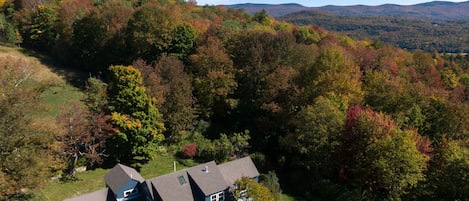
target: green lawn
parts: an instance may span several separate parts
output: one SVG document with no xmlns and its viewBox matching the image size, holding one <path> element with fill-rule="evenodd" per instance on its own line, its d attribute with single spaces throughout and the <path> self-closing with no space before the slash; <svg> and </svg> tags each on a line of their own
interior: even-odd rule
<svg viewBox="0 0 469 201">
<path fill-rule="evenodd" d="M 65 107 L 70 105 L 75 102 L 81 104 L 81 100 L 84 98 L 84 94 L 81 90 L 66 83 L 60 83 L 45 90 L 42 94 L 43 102 L 46 106 L 44 111 L 39 114 L 39 117 L 47 116 L 55 118 L 59 115 L 60 111 Z"/>
<path fill-rule="evenodd" d="M 82 172 L 84 173 L 77 173 L 77 181 L 62 182 L 58 180 L 54 180 L 49 182 L 46 187 L 40 190 L 36 190 L 32 199 L 36 201 L 59 201 L 71 197 L 105 188 L 105 185 L 103 177 L 110 170 L 100 169 L 95 169 L 97 170 Z M 146 164 L 142 166 L 140 173 L 146 180 L 151 178 L 169 173 L 173 171 L 173 161 L 177 161 L 174 157 L 170 155 L 162 155 L 153 160 Z M 188 168 L 179 162 L 177 162 L 177 170 Z"/>
<path fill-rule="evenodd" d="M 71 197 L 85 193 L 94 191 L 105 187 L 103 176 L 109 171 L 102 169 L 96 169 L 96 170 L 84 172 L 85 173 L 77 173 L 77 181 L 63 182 L 56 180 L 50 181 L 44 189 L 34 191 L 34 196 L 31 200 L 44 201 L 59 201 L 69 197 Z"/>
<path fill-rule="evenodd" d="M 83 85 L 82 81 L 83 75 L 70 69 L 59 67 L 48 61 L 49 59 L 43 55 L 37 53 L 31 54 L 25 54 L 24 49 L 18 48 L 8 47 L 0 45 L 0 60 L 3 62 L 9 62 L 8 65 L 14 67 L 24 67 L 28 79 L 23 82 L 22 86 L 34 88 L 40 86 L 47 86 L 41 95 L 43 106 L 39 106 L 37 113 L 33 116 L 40 119 L 48 117 L 55 119 L 59 113 L 60 109 L 65 106 L 69 106 L 73 102 L 79 102 L 84 98 L 84 93 L 79 89 L 68 82 L 80 82 L 79 84 Z"/>
<path fill-rule="evenodd" d="M 283 192 L 280 196 L 280 201 L 294 201 L 297 200 L 293 197 L 286 194 L 283 194 Z"/>
</svg>

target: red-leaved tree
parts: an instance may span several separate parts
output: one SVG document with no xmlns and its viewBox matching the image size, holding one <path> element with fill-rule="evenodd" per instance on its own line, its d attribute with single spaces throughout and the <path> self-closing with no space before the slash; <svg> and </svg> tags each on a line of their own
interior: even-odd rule
<svg viewBox="0 0 469 201">
<path fill-rule="evenodd" d="M 184 157 L 190 158 L 194 157 L 197 151 L 197 145 L 193 143 L 189 144 L 188 144 L 183 147 L 182 153 Z"/>
</svg>

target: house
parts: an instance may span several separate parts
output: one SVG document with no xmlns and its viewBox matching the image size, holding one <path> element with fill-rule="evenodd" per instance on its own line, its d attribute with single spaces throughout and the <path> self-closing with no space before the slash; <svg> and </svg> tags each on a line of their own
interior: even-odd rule
<svg viewBox="0 0 469 201">
<path fill-rule="evenodd" d="M 105 175 L 106 188 L 98 191 L 63 200 L 65 201 L 87 201 L 91 200 L 96 201 L 174 201 L 223 201 L 232 199 L 231 190 L 235 189 L 235 181 L 244 177 L 248 177 L 258 181 L 259 173 L 250 157 L 246 157 L 218 165 L 213 161 L 197 165 L 193 167 L 150 179 L 144 180 L 136 170 L 130 167 L 118 163 L 110 172 Z"/>
<path fill-rule="evenodd" d="M 134 169 L 130 167 L 121 164 L 117 164 L 116 166 L 112 168 L 110 172 L 105 175 L 104 179 L 107 187 L 112 191 L 116 201 L 120 201 L 133 200 L 141 196 L 139 188 L 141 184 L 145 181 L 141 175 Z"/>
</svg>

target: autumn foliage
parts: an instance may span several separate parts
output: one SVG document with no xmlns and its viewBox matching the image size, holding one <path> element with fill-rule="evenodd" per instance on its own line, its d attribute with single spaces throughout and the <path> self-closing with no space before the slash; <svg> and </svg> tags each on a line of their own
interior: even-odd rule
<svg viewBox="0 0 469 201">
<path fill-rule="evenodd" d="M 191 158 L 195 156 L 197 151 L 197 148 L 196 144 L 192 143 L 190 144 L 188 144 L 183 147 L 182 152 L 183 156 L 189 158 Z"/>
<path fill-rule="evenodd" d="M 278 21 L 262 11 L 252 16 L 241 10 L 210 6 L 200 6 L 184 1 L 129 1 L 113 0 L 103 1 L 71 0 L 57 1 L 27 0 L 13 3 L 0 18 L 0 37 L 2 41 L 19 44 L 27 50 L 36 50 L 47 55 L 43 61 L 55 61 L 80 73 L 63 75 L 87 94 L 75 103 L 60 109 L 60 115 L 45 126 L 33 121 L 33 111 L 42 109 L 43 93 L 55 84 L 37 82 L 41 75 L 35 77 L 27 63 L 3 57 L 0 67 L 0 199 L 10 200 L 24 188 L 34 188 L 47 181 L 51 169 L 58 169 L 73 175 L 74 166 L 82 162 L 94 167 L 112 165 L 118 162 L 138 166 L 156 158 L 162 153 L 169 154 L 174 151 L 197 162 L 215 161 L 222 162 L 254 153 L 260 171 L 276 171 L 281 185 L 287 187 L 289 192 L 304 200 L 461 200 L 468 187 L 467 150 L 469 135 L 469 56 L 441 54 L 437 52 L 409 51 L 393 47 L 380 41 L 358 40 L 314 26 L 302 26 Z M 260 188 L 261 200 L 272 198 L 265 189 Z M 459 181 L 457 189 L 449 186 Z M 451 192 L 454 196 L 445 195 L 445 191 Z"/>
</svg>

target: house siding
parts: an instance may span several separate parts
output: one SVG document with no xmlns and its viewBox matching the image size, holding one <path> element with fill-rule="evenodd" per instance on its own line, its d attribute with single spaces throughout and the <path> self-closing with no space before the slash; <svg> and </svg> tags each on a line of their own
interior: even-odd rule
<svg viewBox="0 0 469 201">
<path fill-rule="evenodd" d="M 190 186 L 192 190 L 194 198 L 194 201 L 206 201 L 207 199 L 202 191 L 190 175 L 188 175 Z M 204 198 L 205 196 L 205 200 Z"/>
<path fill-rule="evenodd" d="M 134 180 L 130 180 L 117 191 L 119 192 L 115 192 L 116 199 L 129 200 L 125 198 L 124 197 L 124 192 L 128 190 L 136 189 L 138 187 L 139 181 Z M 138 194 L 142 193 L 139 190 Z M 137 196 L 133 196 L 131 197 L 135 197 Z"/>
<path fill-rule="evenodd" d="M 259 176 L 257 176 L 255 177 L 251 178 L 258 183 L 259 183 Z"/>
</svg>

